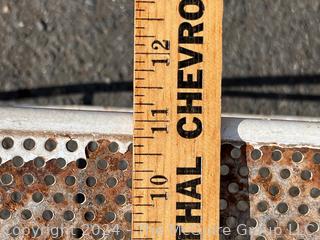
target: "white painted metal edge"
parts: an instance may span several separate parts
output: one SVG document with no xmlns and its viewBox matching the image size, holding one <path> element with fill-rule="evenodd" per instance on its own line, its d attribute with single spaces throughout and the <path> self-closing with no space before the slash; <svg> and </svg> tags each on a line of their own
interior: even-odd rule
<svg viewBox="0 0 320 240">
<path fill-rule="evenodd" d="M 87 134 L 132 135 L 133 131 L 133 127 L 132 112 L 84 111 L 75 110 L 30 108 L 0 108 L 0 130 L 40 131 L 52 131 L 67 132 L 77 134 Z M 227 114 L 222 116 L 222 126 L 221 131 L 222 139 L 226 141 L 242 141 L 250 143 L 270 143 L 288 145 L 297 145 L 320 146 L 320 119 L 310 119 L 286 117 L 273 117 L 242 115 L 233 115 Z"/>
<path fill-rule="evenodd" d="M 0 130 L 33 131 L 40 132 L 38 131 L 51 132 L 66 132 L 74 134 L 97 134 L 120 135 L 132 135 L 132 113 L 118 112 L 94 111 L 71 110 L 63 109 L 30 108 L 18 108 L 2 107 L 0 110 Z"/>
</svg>

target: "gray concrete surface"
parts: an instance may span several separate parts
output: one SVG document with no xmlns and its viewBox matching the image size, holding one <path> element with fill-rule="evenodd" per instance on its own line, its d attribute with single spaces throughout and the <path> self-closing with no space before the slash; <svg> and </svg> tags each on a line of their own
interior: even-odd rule
<svg viewBox="0 0 320 240">
<path fill-rule="evenodd" d="M 0 0 L 0 105 L 22 104 L 51 105 L 69 104 L 79 104 L 124 107 L 132 107 L 132 61 L 133 31 L 133 1 L 118 0 Z M 223 112 L 293 115 L 319 116 L 320 103 L 320 0 L 225 0 L 224 30 L 223 93 Z"/>
</svg>

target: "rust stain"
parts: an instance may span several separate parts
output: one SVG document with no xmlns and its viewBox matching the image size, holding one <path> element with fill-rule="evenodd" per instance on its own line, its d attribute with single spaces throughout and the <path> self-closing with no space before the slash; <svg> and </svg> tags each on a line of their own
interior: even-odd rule
<svg viewBox="0 0 320 240">
<path fill-rule="evenodd" d="M 227 209 L 221 209 L 220 215 L 221 227 L 226 227 L 235 221 L 236 225 L 243 224 L 247 224 L 250 219 L 256 220 L 257 226 L 250 228 L 250 235 L 242 236 L 238 236 L 237 231 L 232 231 L 230 235 L 224 235 L 220 233 L 222 239 L 259 239 L 264 239 L 268 240 L 279 239 L 294 240 L 299 238 L 303 239 L 314 240 L 320 239 L 319 211 L 320 185 L 320 163 L 315 163 L 314 158 L 315 154 L 320 152 L 320 149 L 296 146 L 280 146 L 276 144 L 263 144 L 261 143 L 256 145 L 242 142 L 229 142 L 222 144 L 221 161 L 221 165 L 226 165 L 230 168 L 230 172 L 226 175 L 221 177 L 221 193 L 220 198 L 227 201 Z M 246 177 L 240 176 L 236 169 L 241 165 L 247 165 L 250 174 Z M 240 201 L 247 200 L 250 207 L 244 212 L 237 208 Z M 233 159 L 231 151 L 239 145 L 241 149 L 241 156 L 237 159 Z M 259 149 L 261 152 L 261 158 L 256 160 L 252 159 L 251 154 L 254 149 Z M 239 186 L 239 191 L 231 193 L 227 186 L 232 183 L 237 183 Z M 288 224 L 291 221 L 295 221 L 298 226 L 297 231 L 289 231 Z M 289 191 L 291 187 L 296 187 L 300 190 L 298 196 L 290 196 Z M 264 167 L 271 171 L 268 176 L 261 176 L 259 170 Z M 249 193 L 249 185 L 258 186 L 259 191 L 255 194 Z M 266 211 L 259 211 L 258 204 L 262 202 L 267 202 L 267 207 Z M 317 223 L 315 232 L 310 232 L 308 226 L 313 222 Z M 290 172 L 290 176 L 283 178 L 280 173 L 284 169 Z M 301 161 L 293 161 L 295 152 L 296 154 L 303 157 Z M 306 213 L 299 212 L 304 203 L 308 208 Z M 277 157 L 272 156 L 274 151 L 281 151 L 281 160 L 278 153 Z M 312 189 L 316 195 L 311 196 Z M 313 176 L 309 179 L 309 172 Z M 282 209 L 282 213 L 277 209 Z M 235 216 L 235 220 L 231 218 Z"/>
<path fill-rule="evenodd" d="M 75 159 L 61 170 L 57 164 L 55 159 L 49 159 L 43 168 L 37 168 L 33 161 L 29 161 L 19 168 L 15 167 L 12 160 L 8 161 L 1 165 L 0 170 L 0 177 L 5 173 L 10 173 L 14 178 L 13 183 L 7 186 L 0 185 L 0 196 L 2 196 L 0 203 L 0 210 L 5 209 L 9 210 L 11 214 L 11 218 L 4 220 L 0 218 L 0 230 L 8 229 L 17 225 L 20 229 L 36 226 L 42 227 L 47 226 L 46 230 L 56 228 L 67 228 L 71 231 L 72 228 L 80 228 L 84 231 L 82 239 L 95 239 L 92 234 L 93 229 L 89 228 L 95 226 L 107 231 L 117 226 L 122 230 L 124 234 L 123 239 L 130 239 L 130 235 L 131 223 L 125 219 L 125 214 L 129 214 L 131 210 L 131 190 L 127 185 L 132 173 L 132 153 L 130 148 L 123 154 L 118 151 L 114 153 L 110 151 L 108 147 L 111 142 L 105 138 L 98 141 L 98 149 L 91 153 L 86 147 L 86 165 L 84 169 L 78 166 Z M 26 185 L 23 180 L 23 175 L 27 173 L 33 174 L 34 182 L 30 185 Z M 118 181 L 117 185 L 110 189 L 106 184 L 107 177 L 115 177 Z M 53 219 L 48 221 L 42 218 L 42 214 L 44 210 L 51 210 L 54 214 Z M 20 202 L 12 202 L 11 195 L 14 190 L 22 194 L 22 198 Z M 44 195 L 41 203 L 35 203 L 31 196 L 36 192 L 40 192 Z M 117 217 L 114 222 L 108 223 L 105 217 L 106 213 L 111 211 L 115 213 Z M 97 160 L 105 159 L 108 163 L 108 167 L 103 170 L 97 168 Z M 32 211 L 32 217 L 27 220 L 21 219 L 21 212 L 25 209 Z M 76 217 L 71 221 L 66 221 L 63 216 L 66 210 L 72 211 Z M 41 233 L 37 239 L 54 239 L 50 231 Z M 47 175 L 51 175 L 55 177 L 55 184 L 48 186 L 44 180 Z M 69 176 L 74 176 L 76 179 L 74 186 L 68 186 L 64 180 Z M 118 194 L 126 197 L 126 202 L 122 205 L 117 204 L 115 200 Z M 64 201 L 56 203 L 53 197 L 55 193 L 63 193 Z M 85 200 L 82 204 L 75 201 L 75 194 L 81 193 L 85 196 Z M 103 204 L 98 205 L 95 199 L 97 194 L 102 194 L 106 200 Z M 128 164 L 127 169 L 119 169 L 118 165 L 120 160 L 126 160 Z M 89 221 L 85 218 L 85 214 L 91 210 L 95 215 L 93 220 Z M 34 239 L 30 234 L 24 234 L 12 239 Z M 88 186 L 86 181 L 88 177 L 95 178 L 96 182 L 93 186 Z M 74 239 L 66 230 L 60 239 Z M 114 233 L 111 231 L 110 235 L 100 239 L 114 239 Z M 11 239 L 9 235 L 6 239 Z"/>
</svg>

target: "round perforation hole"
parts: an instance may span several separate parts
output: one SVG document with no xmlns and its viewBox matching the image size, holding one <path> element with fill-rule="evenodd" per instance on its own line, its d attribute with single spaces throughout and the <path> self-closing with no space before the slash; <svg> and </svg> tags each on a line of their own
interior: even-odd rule
<svg viewBox="0 0 320 240">
<path fill-rule="evenodd" d="M 293 153 L 292 156 L 292 161 L 298 163 L 300 163 L 303 159 L 303 154 L 301 152 L 297 151 Z"/>
<path fill-rule="evenodd" d="M 296 221 L 292 220 L 290 220 L 287 225 L 287 229 L 291 232 L 295 232 L 298 228 L 298 223 Z"/>
<path fill-rule="evenodd" d="M 49 221 L 53 219 L 54 215 L 54 213 L 50 210 L 46 210 L 42 213 L 42 217 L 45 221 Z"/>
<path fill-rule="evenodd" d="M 306 181 L 311 180 L 312 176 L 312 175 L 311 171 L 307 170 L 303 170 L 301 173 L 301 179 L 305 180 Z"/>
<path fill-rule="evenodd" d="M 125 213 L 124 216 L 125 220 L 129 223 L 131 223 L 132 219 L 132 213 L 133 212 L 129 211 Z"/>
<path fill-rule="evenodd" d="M 257 220 L 253 218 L 249 218 L 246 223 L 248 227 L 252 229 L 256 228 L 258 224 Z"/>
<path fill-rule="evenodd" d="M 289 169 L 283 169 L 280 171 L 280 175 L 282 179 L 288 179 L 290 177 L 291 173 Z"/>
<path fill-rule="evenodd" d="M 45 166 L 45 159 L 42 157 L 36 157 L 33 161 L 35 167 L 37 168 L 41 168 Z"/>
<path fill-rule="evenodd" d="M 108 146 L 109 151 L 112 153 L 116 153 L 118 151 L 119 147 L 118 143 L 114 142 L 111 142 Z"/>
<path fill-rule="evenodd" d="M 247 201 L 242 201 L 244 200 L 240 201 L 237 203 L 237 209 L 240 211 L 244 212 L 248 210 L 249 209 L 249 205 Z"/>
<path fill-rule="evenodd" d="M 87 166 L 87 161 L 85 159 L 81 158 L 79 159 L 77 159 L 76 162 L 76 166 L 80 169 L 85 169 Z"/>
<path fill-rule="evenodd" d="M 222 211 L 227 209 L 228 205 L 227 201 L 224 199 L 220 199 L 220 210 L 222 210 Z"/>
<path fill-rule="evenodd" d="M 78 143 L 74 140 L 69 140 L 66 144 L 66 149 L 70 152 L 75 152 L 78 148 Z"/>
<path fill-rule="evenodd" d="M 24 209 L 23 211 L 22 209 L 21 215 L 22 219 L 27 220 L 29 220 L 32 216 L 32 212 L 28 209 Z"/>
<path fill-rule="evenodd" d="M 64 169 L 65 168 L 67 164 L 65 159 L 63 158 L 59 158 L 55 160 L 56 166 L 60 169 Z"/>
<path fill-rule="evenodd" d="M 118 166 L 119 170 L 123 171 L 127 169 L 128 167 L 128 162 L 125 160 L 120 160 L 118 164 Z"/>
<path fill-rule="evenodd" d="M 72 237 L 77 238 L 75 239 L 79 239 L 83 237 L 83 230 L 80 228 L 74 228 L 72 231 Z"/>
<path fill-rule="evenodd" d="M 88 177 L 86 180 L 86 183 L 88 187 L 92 187 L 96 185 L 97 181 L 96 178 L 91 176 L 92 177 Z"/>
<path fill-rule="evenodd" d="M 249 187 L 249 193 L 252 194 L 257 194 L 259 192 L 260 188 L 258 185 L 254 184 L 250 184 Z"/>
<path fill-rule="evenodd" d="M 299 204 L 298 211 L 301 215 L 305 215 L 308 214 L 309 210 L 309 209 L 308 205 L 304 204 L 301 204 L 300 206 Z"/>
<path fill-rule="evenodd" d="M 231 151 L 231 153 L 230 154 L 233 159 L 239 159 L 241 156 L 241 150 L 238 148 L 234 147 Z"/>
<path fill-rule="evenodd" d="M 1 179 L 0 179 L 2 184 L 5 185 L 9 185 L 13 183 L 13 179 L 14 180 L 12 175 L 8 173 L 5 173 L 1 175 Z"/>
<path fill-rule="evenodd" d="M 270 176 L 270 170 L 266 167 L 261 167 L 259 170 L 259 174 L 262 178 L 266 178 Z"/>
<path fill-rule="evenodd" d="M 273 161 L 280 161 L 282 158 L 282 152 L 281 151 L 277 149 L 278 150 L 275 150 L 273 151 L 271 156 Z"/>
<path fill-rule="evenodd" d="M 278 204 L 277 209 L 279 213 L 283 214 L 287 213 L 289 208 L 287 204 L 283 202 L 282 202 Z"/>
<path fill-rule="evenodd" d="M 298 187 L 294 186 L 290 188 L 289 191 L 289 195 L 292 197 L 297 197 L 300 193 L 300 189 Z"/>
<path fill-rule="evenodd" d="M 73 220 L 75 216 L 73 212 L 74 211 L 68 210 L 64 212 L 63 217 L 66 221 L 72 221 Z"/>
<path fill-rule="evenodd" d="M 28 174 L 23 175 L 23 179 L 24 185 L 28 186 L 33 184 L 34 182 L 34 178 L 32 174 L 28 173 Z"/>
<path fill-rule="evenodd" d="M 109 188 L 112 188 L 116 186 L 118 182 L 118 180 L 114 177 L 110 177 L 108 178 L 106 183 Z"/>
<path fill-rule="evenodd" d="M 115 199 L 115 202 L 119 205 L 121 206 L 125 204 L 126 202 L 126 197 L 124 195 L 120 194 L 121 195 L 117 195 Z"/>
<path fill-rule="evenodd" d="M 55 203 L 60 203 L 64 202 L 65 199 L 63 194 L 61 193 L 56 193 L 53 195 L 53 199 Z"/>
<path fill-rule="evenodd" d="M 98 193 L 95 197 L 95 200 L 98 205 L 104 204 L 106 200 L 107 199 L 103 196 L 105 195 L 99 194 Z"/>
<path fill-rule="evenodd" d="M 238 223 L 237 218 L 236 218 L 232 216 L 231 216 L 227 218 L 226 221 L 226 225 L 230 228 L 232 229 L 236 227 Z"/>
<path fill-rule="evenodd" d="M 220 168 L 220 174 L 223 176 L 227 176 L 229 174 L 230 170 L 228 166 L 226 165 L 222 165 Z"/>
<path fill-rule="evenodd" d="M 257 160 L 261 159 L 262 155 L 262 153 L 259 149 L 255 149 L 251 152 L 251 156 L 252 160 Z"/>
<path fill-rule="evenodd" d="M 50 229 L 50 234 L 52 238 L 52 239 L 57 240 L 62 238 L 63 234 L 63 230 L 61 228 L 55 227 Z"/>
<path fill-rule="evenodd" d="M 120 240 L 124 239 L 125 236 L 123 231 L 120 229 L 117 231 L 115 231 L 113 235 L 114 235 L 115 240 Z"/>
<path fill-rule="evenodd" d="M 315 153 L 313 156 L 313 162 L 316 164 L 320 164 L 320 153 Z"/>
<path fill-rule="evenodd" d="M 320 195 L 320 190 L 317 188 L 312 188 L 310 191 L 310 196 L 313 198 L 318 198 Z"/>
<path fill-rule="evenodd" d="M 67 176 L 65 179 L 65 181 L 66 185 L 71 186 L 73 186 L 75 184 L 76 180 L 77 179 L 73 176 Z"/>
<path fill-rule="evenodd" d="M 97 168 L 100 170 L 105 170 L 107 168 L 108 164 L 108 162 L 106 160 L 102 159 L 101 159 L 97 161 Z"/>
<path fill-rule="evenodd" d="M 41 230 L 38 226 L 34 226 L 30 228 L 30 234 L 31 238 L 36 238 L 40 237 L 42 233 Z"/>
<path fill-rule="evenodd" d="M 273 196 L 277 196 L 275 195 L 279 194 L 280 191 L 279 186 L 275 185 L 271 185 L 269 188 L 269 193 Z"/>
<path fill-rule="evenodd" d="M 5 137 L 2 141 L 2 147 L 7 150 L 12 148 L 14 145 L 14 141 L 13 139 L 9 137 Z"/>
<path fill-rule="evenodd" d="M 17 203 L 21 201 L 22 199 L 22 194 L 19 192 L 15 191 L 11 193 L 11 199 L 12 201 Z"/>
<path fill-rule="evenodd" d="M 113 212 L 108 212 L 105 214 L 105 218 L 108 223 L 110 223 L 114 222 L 116 218 L 116 214 Z"/>
<path fill-rule="evenodd" d="M 94 226 L 92 232 L 92 237 L 97 240 L 100 239 L 104 238 L 105 236 L 105 234 L 103 230 L 98 226 Z"/>
<path fill-rule="evenodd" d="M 37 192 L 33 193 L 32 197 L 33 201 L 37 203 L 41 203 L 42 202 L 44 198 L 42 193 L 40 192 Z"/>
<path fill-rule="evenodd" d="M 56 150 L 57 144 L 57 143 L 55 139 L 50 138 L 46 140 L 45 145 L 45 149 L 50 152 L 54 150 L 55 148 Z"/>
<path fill-rule="evenodd" d="M 79 204 L 83 204 L 86 200 L 86 198 L 84 194 L 82 193 L 77 193 L 74 197 L 74 201 Z"/>
<path fill-rule="evenodd" d="M 11 228 L 10 228 L 9 232 L 10 236 L 14 238 L 18 237 L 21 233 L 20 227 L 19 226 L 15 226 Z"/>
<path fill-rule="evenodd" d="M 10 218 L 11 214 L 9 210 L 5 208 L 3 209 L 1 209 L 0 212 L 0 218 L 4 220 L 6 220 Z"/>
<path fill-rule="evenodd" d="M 87 148 L 90 152 L 95 152 L 98 148 L 99 146 L 97 142 L 96 141 L 92 141 L 88 143 Z"/>
<path fill-rule="evenodd" d="M 275 219 L 271 219 L 267 221 L 267 225 L 266 223 L 268 229 L 270 230 L 274 230 L 278 225 L 277 221 Z"/>
<path fill-rule="evenodd" d="M 24 161 L 22 157 L 18 156 L 16 156 L 12 159 L 12 163 L 14 167 L 19 168 L 23 166 L 24 165 Z"/>
<path fill-rule="evenodd" d="M 131 189 L 132 187 L 132 178 L 129 178 L 126 183 L 127 185 L 127 187 Z"/>
<path fill-rule="evenodd" d="M 25 149 L 30 151 L 31 150 L 35 148 L 35 141 L 33 139 L 29 138 L 25 140 L 24 139 L 23 146 Z"/>
<path fill-rule="evenodd" d="M 259 236 L 255 239 L 258 240 L 267 240 L 266 237 L 261 235 L 262 236 Z"/>
<path fill-rule="evenodd" d="M 94 220 L 95 219 L 95 215 L 94 212 L 90 211 L 89 211 L 85 213 L 84 216 L 85 220 L 90 222 Z"/>
<path fill-rule="evenodd" d="M 228 190 L 229 192 L 234 194 L 238 192 L 239 190 L 239 185 L 236 183 L 230 183 L 228 186 Z"/>
<path fill-rule="evenodd" d="M 319 228 L 319 226 L 316 222 L 312 222 L 308 224 L 307 228 L 310 233 L 313 233 L 318 232 Z"/>
<path fill-rule="evenodd" d="M 257 206 L 258 211 L 262 212 L 266 212 L 267 211 L 269 206 L 268 203 L 269 202 L 263 201 L 262 201 L 258 203 Z"/>
<path fill-rule="evenodd" d="M 241 166 L 239 169 L 239 175 L 243 177 L 247 177 L 249 174 L 249 170 L 247 166 Z"/>
<path fill-rule="evenodd" d="M 51 186 L 55 184 L 56 180 L 54 176 L 52 175 L 47 175 L 44 177 L 44 181 L 47 186 Z"/>
</svg>

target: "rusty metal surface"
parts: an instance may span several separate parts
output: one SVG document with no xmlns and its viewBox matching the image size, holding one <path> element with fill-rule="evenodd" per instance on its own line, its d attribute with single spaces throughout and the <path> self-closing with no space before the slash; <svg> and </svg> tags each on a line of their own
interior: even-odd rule
<svg viewBox="0 0 320 240">
<path fill-rule="evenodd" d="M 0 231 L 1 239 L 130 239 L 131 219 L 131 187 L 132 157 L 131 136 L 114 136 L 68 135 L 56 133 L 13 132 L 0 132 L 0 150 L 2 161 L 0 168 Z"/>
<path fill-rule="evenodd" d="M 222 145 L 221 186 L 221 220 L 220 239 L 228 239 L 281 240 L 320 239 L 319 225 L 320 167 L 320 149 L 296 146 L 281 146 L 274 144 L 254 144 L 235 142 L 229 142 Z"/>
<path fill-rule="evenodd" d="M 49 110 L 3 109 L 0 121 L 0 239 L 130 239 L 131 218 L 132 130 L 130 114 L 119 114 Z M 231 117 L 223 119 L 221 165 L 221 199 L 220 203 L 221 217 L 220 239 L 281 240 L 320 239 L 319 226 L 320 205 L 318 204 L 320 196 L 320 150 L 317 137 L 320 133 L 319 122 L 287 121 L 270 121 L 259 119 L 241 119 Z"/>
</svg>

